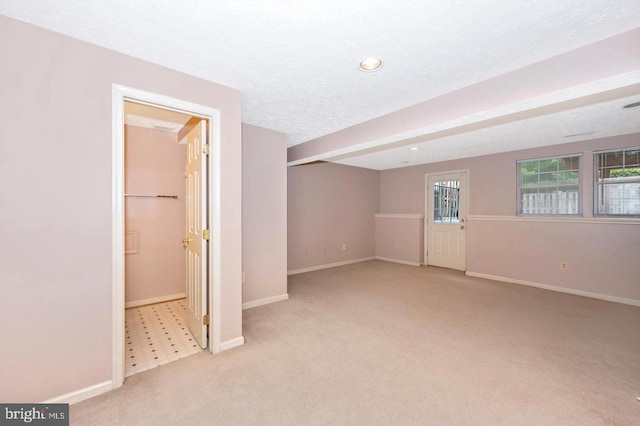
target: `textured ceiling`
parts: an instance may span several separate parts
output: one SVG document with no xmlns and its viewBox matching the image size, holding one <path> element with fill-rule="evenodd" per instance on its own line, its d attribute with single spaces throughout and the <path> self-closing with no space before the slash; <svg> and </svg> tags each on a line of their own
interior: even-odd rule
<svg viewBox="0 0 640 426">
<path fill-rule="evenodd" d="M 287 133 L 290 146 L 310 140 L 602 39 L 637 27 L 640 22 L 640 1 L 636 0 L 457 0 L 421 0 L 341 0 L 174 1 L 114 0 L 1 0 L 0 13 L 14 18 L 241 90 L 243 94 L 243 122 Z M 377 73 L 363 73 L 357 69 L 358 61 L 370 55 L 379 56 L 385 64 Z"/>
</svg>

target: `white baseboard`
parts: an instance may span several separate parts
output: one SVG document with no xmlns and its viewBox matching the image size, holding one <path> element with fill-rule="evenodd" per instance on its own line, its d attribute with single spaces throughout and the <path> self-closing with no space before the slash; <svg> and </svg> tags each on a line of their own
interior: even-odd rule
<svg viewBox="0 0 640 426">
<path fill-rule="evenodd" d="M 112 390 L 114 389 L 113 382 L 111 380 L 100 383 L 81 389 L 64 394 L 41 402 L 45 404 L 62 403 L 74 404 L 94 397 Z M 244 344 L 244 337 L 240 336 L 240 337 L 226 341 L 221 343 L 221 351 L 228 350 L 240 346 Z"/>
<path fill-rule="evenodd" d="M 466 271 L 466 275 L 474 277 L 483 278 L 503 282 L 534 287 L 553 291 L 582 296 L 597 299 L 635 306 L 640 306 L 640 300 L 612 296 L 603 294 L 572 289 L 527 281 L 492 275 L 474 272 L 470 271 Z"/>
<path fill-rule="evenodd" d="M 231 349 L 240 346 L 244 344 L 244 338 L 245 337 L 241 336 L 240 337 L 223 342 L 220 345 L 220 350 L 223 351 Z"/>
<path fill-rule="evenodd" d="M 421 264 L 417 262 L 413 262 L 402 260 L 391 258 L 376 256 L 375 259 L 383 261 L 396 263 L 408 265 L 413 266 L 421 266 Z"/>
<path fill-rule="evenodd" d="M 371 257 L 362 258 L 327 264 L 321 265 L 305 268 L 287 271 L 287 275 L 291 275 L 309 272 L 341 266 L 357 263 L 373 260 L 375 259 L 375 255 Z"/>
<path fill-rule="evenodd" d="M 285 294 L 274 296 L 269 297 L 256 300 L 244 303 L 243 302 L 242 308 L 243 310 L 272 303 L 278 302 L 279 301 L 286 300 L 290 297 L 286 293 Z"/>
<path fill-rule="evenodd" d="M 113 388 L 111 380 L 103 382 L 62 395 L 43 401 L 44 404 L 63 403 L 74 404 L 112 390 Z"/>
<path fill-rule="evenodd" d="M 163 296 L 152 298 L 135 301 L 125 303 L 125 308 L 129 308 L 158 303 L 175 300 L 177 299 L 181 299 L 186 297 L 186 293 L 185 292 L 179 293 Z"/>
</svg>

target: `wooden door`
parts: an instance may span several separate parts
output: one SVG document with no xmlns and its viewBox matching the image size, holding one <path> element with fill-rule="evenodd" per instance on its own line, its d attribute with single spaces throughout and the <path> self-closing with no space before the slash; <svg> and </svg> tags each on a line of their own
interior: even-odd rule
<svg viewBox="0 0 640 426">
<path fill-rule="evenodd" d="M 204 151 L 206 140 L 206 121 L 203 120 L 187 134 L 186 192 L 186 236 L 183 242 L 186 255 L 187 326 L 203 349 L 207 346 L 207 332 L 208 328 L 207 313 L 208 249 L 209 230 L 207 228 L 207 156 Z"/>
</svg>

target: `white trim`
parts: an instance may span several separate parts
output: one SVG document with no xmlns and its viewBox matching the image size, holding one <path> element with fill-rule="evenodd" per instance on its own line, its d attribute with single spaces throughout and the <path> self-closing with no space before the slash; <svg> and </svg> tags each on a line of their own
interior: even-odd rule
<svg viewBox="0 0 640 426">
<path fill-rule="evenodd" d="M 116 388 L 124 384 L 124 282 L 124 226 L 125 222 L 124 211 L 124 95 L 120 87 L 114 84 L 112 88 L 112 388 Z"/>
<path fill-rule="evenodd" d="M 182 299 L 186 297 L 186 293 L 178 293 L 170 295 L 162 296 L 135 301 L 127 302 L 125 304 L 125 308 L 130 308 L 147 305 L 175 300 Z"/>
<path fill-rule="evenodd" d="M 243 310 L 252 308 L 281 301 L 289 299 L 289 295 L 286 293 L 280 295 L 268 297 L 244 303 L 243 302 L 242 308 Z"/>
<path fill-rule="evenodd" d="M 375 214 L 375 218 L 389 218 L 408 219 L 424 219 L 424 214 L 396 214 L 382 213 L 378 213 L 380 214 Z"/>
<path fill-rule="evenodd" d="M 221 331 L 220 327 L 221 321 L 222 251 L 222 245 L 223 241 L 221 232 L 222 228 L 221 197 L 222 190 L 221 185 L 221 112 L 216 109 L 208 109 L 212 114 L 208 122 L 208 130 L 207 135 L 210 139 L 209 171 L 208 176 L 209 197 L 208 221 L 211 232 L 210 244 L 208 252 L 209 274 L 209 312 L 213 324 L 209 327 L 209 351 L 215 354 L 221 352 Z"/>
<path fill-rule="evenodd" d="M 422 252 L 424 265 L 428 265 L 428 241 L 429 243 L 428 234 L 429 233 L 428 222 L 430 201 L 429 200 L 430 196 L 429 181 L 429 174 L 425 174 L 424 179 L 424 185 L 423 189 L 424 199 L 424 211 L 422 244 L 423 254 Z"/>
<path fill-rule="evenodd" d="M 559 223 L 571 223 L 594 224 L 612 224 L 635 225 L 640 225 L 640 219 L 616 218 L 597 218 L 577 217 L 573 216 L 569 217 L 549 216 L 520 216 L 498 215 L 468 215 L 467 218 L 470 221 L 498 221 L 521 222 L 536 222 Z"/>
<path fill-rule="evenodd" d="M 372 257 L 368 257 L 339 262 L 329 264 L 319 265 L 311 267 L 293 270 L 289 270 L 286 275 L 291 275 L 309 272 L 336 267 L 357 263 L 364 262 L 377 259 L 373 255 Z"/>
<path fill-rule="evenodd" d="M 74 391 L 49 399 L 42 402 L 44 404 L 63 403 L 74 404 L 107 392 L 113 389 L 112 382 L 111 380 L 103 382 L 81 389 Z"/>
<path fill-rule="evenodd" d="M 209 263 L 211 271 L 208 284 L 210 314 L 213 318 L 210 328 L 211 338 L 208 346 L 211 352 L 216 353 L 220 351 L 220 320 L 221 266 L 220 262 L 222 241 L 221 237 L 220 182 L 220 110 L 213 108 L 166 96 L 119 85 L 113 83 L 112 88 L 112 381 L 112 388 L 120 387 L 124 382 L 124 311 L 125 307 L 124 296 L 124 100 L 185 113 L 208 120 L 209 125 L 207 130 L 211 152 L 209 159 L 209 208 L 209 226 L 213 230 L 209 252 Z"/>
<path fill-rule="evenodd" d="M 375 259 L 383 261 L 396 263 L 413 266 L 421 266 L 421 264 L 417 262 L 413 262 L 402 260 L 391 258 L 376 256 Z"/>
<path fill-rule="evenodd" d="M 222 342 L 221 341 L 220 348 L 221 351 L 225 351 L 236 347 L 241 346 L 245 343 L 244 338 L 245 337 L 241 336 L 236 338 Z"/>
<path fill-rule="evenodd" d="M 544 284 L 498 276 L 468 271 L 466 271 L 466 275 L 481 278 L 508 283 L 528 286 L 564 293 L 581 296 L 613 302 L 635 306 L 640 306 L 640 300 L 619 297 L 573 289 Z"/>
<path fill-rule="evenodd" d="M 409 139 L 415 143 L 415 138 L 423 137 L 447 130 L 451 130 L 472 125 L 482 125 L 486 127 L 495 119 L 519 114 L 521 116 L 526 114 L 525 118 L 536 117 L 547 113 L 553 108 L 560 107 L 564 109 L 575 108 L 577 103 L 581 105 L 589 105 L 601 102 L 603 94 L 640 83 L 640 71 L 635 70 L 629 72 L 574 86 L 526 99 L 514 102 L 494 108 L 458 117 L 408 131 L 395 134 L 326 152 L 313 155 L 287 162 L 287 166 L 293 166 L 309 162 L 328 159 L 372 148 L 381 147 L 392 143 L 396 146 L 402 146 Z"/>
</svg>

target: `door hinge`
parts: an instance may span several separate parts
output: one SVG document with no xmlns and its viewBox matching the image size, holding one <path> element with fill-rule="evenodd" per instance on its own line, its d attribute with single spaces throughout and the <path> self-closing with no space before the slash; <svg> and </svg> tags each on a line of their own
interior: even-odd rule
<svg viewBox="0 0 640 426">
<path fill-rule="evenodd" d="M 204 144 L 203 147 L 203 152 L 205 155 L 209 155 L 210 153 L 210 145 L 208 144 Z"/>
<path fill-rule="evenodd" d="M 204 229 L 203 232 L 203 238 L 205 241 L 209 241 L 210 239 L 210 230 L 208 229 Z"/>
<path fill-rule="evenodd" d="M 205 314 L 203 317 L 203 325 L 207 325 L 206 326 L 210 325 L 210 319 L 209 314 Z"/>
</svg>

